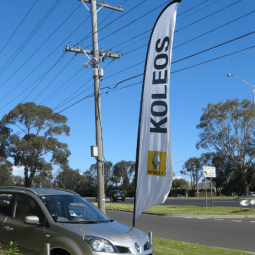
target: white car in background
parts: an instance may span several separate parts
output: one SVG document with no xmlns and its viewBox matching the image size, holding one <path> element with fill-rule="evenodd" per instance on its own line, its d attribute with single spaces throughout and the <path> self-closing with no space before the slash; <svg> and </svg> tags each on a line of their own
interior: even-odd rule
<svg viewBox="0 0 255 255">
<path fill-rule="evenodd" d="M 255 192 L 249 192 L 250 197 L 255 197 Z"/>
</svg>

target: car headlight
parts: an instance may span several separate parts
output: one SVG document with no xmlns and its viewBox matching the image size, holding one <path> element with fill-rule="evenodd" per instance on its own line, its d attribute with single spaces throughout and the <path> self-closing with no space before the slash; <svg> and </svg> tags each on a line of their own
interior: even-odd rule
<svg viewBox="0 0 255 255">
<path fill-rule="evenodd" d="M 87 236 L 87 234 L 84 238 L 84 240 L 88 242 L 91 247 L 93 251 L 101 252 L 116 253 L 119 251 L 107 240 L 99 237 L 93 236 Z"/>
</svg>

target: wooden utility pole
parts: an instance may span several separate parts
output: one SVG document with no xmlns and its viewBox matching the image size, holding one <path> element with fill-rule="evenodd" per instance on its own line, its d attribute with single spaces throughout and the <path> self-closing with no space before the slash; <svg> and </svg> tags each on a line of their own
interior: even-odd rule
<svg viewBox="0 0 255 255">
<path fill-rule="evenodd" d="M 98 148 L 97 164 L 98 186 L 98 206 L 101 211 L 105 213 L 105 198 L 104 183 L 103 152 L 102 138 L 101 121 L 101 110 L 100 87 L 100 78 L 103 77 L 103 69 L 100 69 L 99 65 L 100 61 L 100 55 L 102 60 L 106 58 L 112 58 L 116 59 L 122 56 L 119 54 L 114 54 L 110 51 L 104 52 L 99 51 L 98 43 L 97 12 L 103 8 L 103 7 L 112 9 L 114 10 L 123 11 L 122 6 L 117 7 L 111 6 L 106 4 L 106 0 L 102 3 L 96 2 L 96 0 L 80 0 L 88 10 L 91 14 L 92 22 L 92 33 L 93 51 L 91 51 L 79 48 L 77 49 L 67 46 L 65 51 L 75 52 L 76 54 L 81 53 L 85 54 L 89 59 L 89 61 L 83 64 L 86 68 L 90 62 L 93 68 L 94 87 L 95 109 L 96 134 L 96 144 Z M 91 9 L 90 11 L 85 3 L 91 3 Z M 102 7 L 97 10 L 97 5 Z M 93 55 L 92 59 L 87 55 Z"/>
</svg>

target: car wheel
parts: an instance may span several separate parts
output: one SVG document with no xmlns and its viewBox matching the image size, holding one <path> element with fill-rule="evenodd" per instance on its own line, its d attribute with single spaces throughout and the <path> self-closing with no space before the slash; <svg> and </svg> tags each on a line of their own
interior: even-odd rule
<svg viewBox="0 0 255 255">
<path fill-rule="evenodd" d="M 113 202 L 116 202 L 116 199 L 113 199 Z"/>
<path fill-rule="evenodd" d="M 113 197 L 110 197 L 110 201 L 111 203 L 113 199 L 111 198 Z"/>
<path fill-rule="evenodd" d="M 122 201 L 125 201 L 125 198 L 122 198 Z"/>
</svg>

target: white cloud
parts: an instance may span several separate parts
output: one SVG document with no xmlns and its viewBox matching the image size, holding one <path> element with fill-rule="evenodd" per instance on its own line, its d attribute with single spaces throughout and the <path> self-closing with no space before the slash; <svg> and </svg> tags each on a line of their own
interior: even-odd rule
<svg viewBox="0 0 255 255">
<path fill-rule="evenodd" d="M 178 179 L 183 179 L 183 178 L 179 176 L 175 176 L 174 175 L 173 180 Z"/>
<path fill-rule="evenodd" d="M 24 167 L 19 167 L 13 166 L 13 175 L 18 175 L 22 177 L 24 177 Z"/>
</svg>

